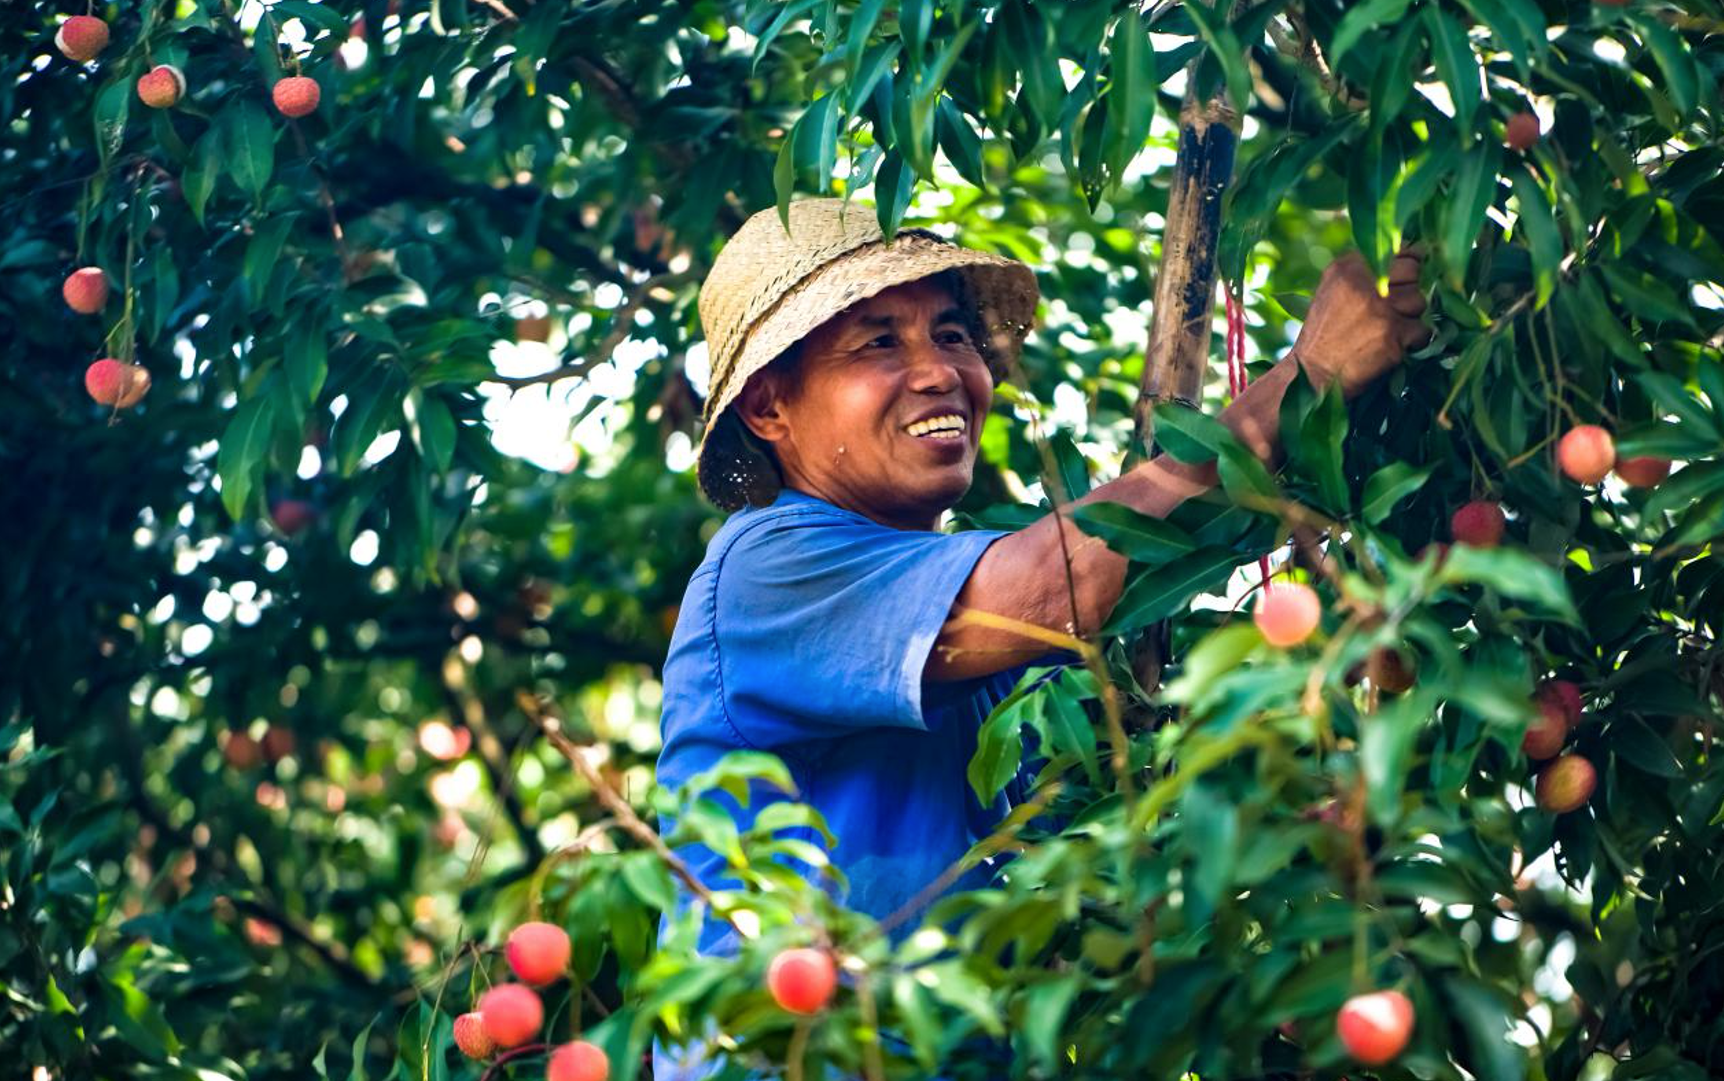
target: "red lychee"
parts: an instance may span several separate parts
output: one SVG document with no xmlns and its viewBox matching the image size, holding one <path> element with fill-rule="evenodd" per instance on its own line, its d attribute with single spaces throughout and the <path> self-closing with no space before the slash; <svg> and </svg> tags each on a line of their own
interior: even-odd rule
<svg viewBox="0 0 1724 1081">
<path fill-rule="evenodd" d="M 770 963 L 767 974 L 768 989 L 779 1006 L 789 1012 L 806 1015 L 816 1013 L 825 1007 L 835 992 L 837 981 L 836 969 L 831 957 L 823 951 L 811 948 L 792 948 L 779 953 Z"/>
<path fill-rule="evenodd" d="M 1562 706 L 1553 700 L 1541 700 L 1537 703 L 1538 716 L 1527 728 L 1522 740 L 1522 749 L 1529 759 L 1537 761 L 1551 758 L 1560 752 L 1566 740 L 1569 726 Z"/>
<path fill-rule="evenodd" d="M 1518 152 L 1525 152 L 1539 140 L 1541 132 L 1540 124 L 1537 116 L 1530 112 L 1522 111 L 1512 115 L 1505 124 L 1505 145 Z"/>
<path fill-rule="evenodd" d="M 154 108 L 168 108 L 177 103 L 186 92 L 186 80 L 181 70 L 172 65 L 159 65 L 138 79 L 137 94 L 145 105 Z"/>
<path fill-rule="evenodd" d="M 1365 672 L 1369 679 L 1382 691 L 1395 694 L 1403 693 L 1412 687 L 1415 677 L 1415 669 L 1399 650 L 1384 647 L 1374 650 L 1367 659 Z"/>
<path fill-rule="evenodd" d="M 279 725 L 270 724 L 261 741 L 261 747 L 265 755 L 272 763 L 278 762 L 294 753 L 297 742 L 294 732 L 290 729 Z"/>
<path fill-rule="evenodd" d="M 484 1030 L 482 1016 L 479 1012 L 469 1012 L 459 1015 L 454 1022 L 454 1041 L 461 1052 L 469 1058 L 478 1059 L 487 1059 L 498 1051 L 498 1043 Z"/>
<path fill-rule="evenodd" d="M 1286 648 L 1305 642 L 1317 628 L 1321 614 L 1321 605 L 1317 593 L 1306 584 L 1292 583 L 1268 587 L 1255 609 L 1254 621 L 1268 643 L 1279 648 Z"/>
<path fill-rule="evenodd" d="M 109 26 L 101 19 L 87 14 L 68 18 L 57 31 L 55 41 L 57 48 L 69 59 L 80 62 L 91 61 L 104 50 L 110 39 Z"/>
<path fill-rule="evenodd" d="M 547 1081 L 607 1081 L 609 1074 L 608 1058 L 602 1049 L 587 1041 L 575 1041 L 556 1048 L 552 1053 L 548 1062 Z"/>
<path fill-rule="evenodd" d="M 307 501 L 295 499 L 280 499 L 271 506 L 271 518 L 278 529 L 284 534 L 290 537 L 300 533 L 314 522 L 318 515 L 316 507 Z"/>
<path fill-rule="evenodd" d="M 275 83 L 272 92 L 273 103 L 281 113 L 291 118 L 301 118 L 316 110 L 320 101 L 321 91 L 319 84 L 312 78 L 305 76 L 289 76 Z"/>
<path fill-rule="evenodd" d="M 1583 709 L 1583 702 L 1579 688 L 1571 681 L 1560 679 L 1545 679 L 1539 684 L 1535 691 L 1536 697 L 1542 702 L 1553 702 L 1559 707 L 1567 725 L 1571 728 L 1580 722 Z"/>
<path fill-rule="evenodd" d="M 504 984 L 493 987 L 482 995 L 478 1004 L 484 1031 L 502 1048 L 512 1048 L 527 1042 L 537 1036 L 543 1024 L 543 1007 L 539 996 L 530 988 L 521 984 Z"/>
<path fill-rule="evenodd" d="M 1634 487 L 1654 487 L 1667 478 L 1671 470 L 1672 462 L 1668 459 L 1652 456 L 1637 456 L 1618 460 L 1615 467 L 1616 474 L 1625 484 Z"/>
<path fill-rule="evenodd" d="M 65 279 L 62 289 L 63 298 L 70 308 L 81 314 L 98 314 L 104 309 L 109 296 L 109 284 L 105 272 L 99 267 L 92 266 L 77 269 Z"/>
<path fill-rule="evenodd" d="M 1486 500 L 1475 500 L 1465 504 L 1455 511 L 1451 519 L 1451 534 L 1455 542 L 1482 548 L 1496 547 L 1501 541 L 1506 525 L 1506 519 L 1499 504 Z"/>
<path fill-rule="evenodd" d="M 123 362 L 113 358 L 103 358 L 91 364 L 85 373 L 85 387 L 90 396 L 98 403 L 120 409 L 130 408 L 142 399 L 150 387 L 149 373 L 140 366 Z"/>
<path fill-rule="evenodd" d="M 1579 425 L 1565 433 L 1559 442 L 1557 453 L 1558 462 L 1562 472 L 1570 478 L 1582 484 L 1596 484 L 1611 471 L 1616 459 L 1613 439 L 1608 431 L 1596 425 Z"/>
<path fill-rule="evenodd" d="M 262 763 L 262 750 L 257 741 L 247 733 L 230 731 L 222 747 L 223 757 L 231 767 L 243 771 L 254 768 Z"/>
<path fill-rule="evenodd" d="M 1590 761 L 1575 754 L 1564 754 L 1548 764 L 1538 775 L 1535 785 L 1536 803 L 1545 810 L 1560 814 L 1576 810 L 1588 801 L 1596 786 L 1596 770 Z"/>
<path fill-rule="evenodd" d="M 529 922 L 516 927 L 508 937 L 505 951 L 508 962 L 517 977 L 529 984 L 540 986 L 552 983 L 563 975 L 568 966 L 571 953 L 571 943 L 568 934 L 561 928 L 546 922 Z"/>
<path fill-rule="evenodd" d="M 1398 991 L 1382 991 L 1353 997 L 1344 1004 L 1337 1017 L 1337 1033 L 1348 1053 L 1359 1063 L 1369 1066 L 1380 1066 L 1394 1059 L 1408 1043 L 1415 1021 L 1414 1007 L 1408 997 Z"/>
</svg>

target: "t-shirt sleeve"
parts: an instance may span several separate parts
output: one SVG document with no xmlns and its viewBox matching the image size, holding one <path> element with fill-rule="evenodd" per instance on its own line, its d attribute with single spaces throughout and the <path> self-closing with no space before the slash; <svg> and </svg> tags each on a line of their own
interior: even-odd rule
<svg viewBox="0 0 1724 1081">
<path fill-rule="evenodd" d="M 849 729 L 882 726 L 923 727 L 922 674 L 933 645 L 957 595 L 983 551 L 1003 532 L 978 530 L 954 534 L 893 529 L 847 515 L 816 511 L 779 516 L 742 532 L 725 555 L 716 580 L 714 641 L 726 710 L 740 737 L 754 746 L 768 748 Z"/>
</svg>

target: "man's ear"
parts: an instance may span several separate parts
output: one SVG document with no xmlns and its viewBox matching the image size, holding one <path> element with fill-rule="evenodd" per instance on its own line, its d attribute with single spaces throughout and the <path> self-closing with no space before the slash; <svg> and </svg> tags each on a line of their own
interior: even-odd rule
<svg viewBox="0 0 1724 1081">
<path fill-rule="evenodd" d="M 739 395 L 735 405 L 738 417 L 755 436 L 772 444 L 782 441 L 789 434 L 783 407 L 783 397 L 774 372 L 763 370 L 752 377 Z"/>
</svg>

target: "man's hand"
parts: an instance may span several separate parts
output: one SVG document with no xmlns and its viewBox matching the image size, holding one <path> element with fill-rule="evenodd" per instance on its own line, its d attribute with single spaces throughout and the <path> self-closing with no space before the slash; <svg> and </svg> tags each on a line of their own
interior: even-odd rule
<svg viewBox="0 0 1724 1081">
<path fill-rule="evenodd" d="M 1432 331 L 1420 321 L 1427 305 L 1419 289 L 1420 255 L 1408 249 L 1395 257 L 1389 269 L 1388 297 L 1377 294 L 1374 277 L 1360 254 L 1349 253 L 1325 268 L 1293 351 L 1313 375 L 1339 378 L 1348 397 L 1357 394 L 1398 364 L 1407 350 L 1428 342 Z"/>
</svg>

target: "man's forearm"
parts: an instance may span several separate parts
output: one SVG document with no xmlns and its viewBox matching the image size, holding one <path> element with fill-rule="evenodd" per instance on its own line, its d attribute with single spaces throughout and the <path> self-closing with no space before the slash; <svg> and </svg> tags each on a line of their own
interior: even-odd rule
<svg viewBox="0 0 1724 1081">
<path fill-rule="evenodd" d="M 1107 620 L 1121 593 L 1129 561 L 1077 527 L 1064 512 L 1050 515 L 994 543 L 977 563 L 958 598 L 958 607 L 973 607 L 1067 633 L 1092 633 Z M 1162 453 L 1073 503 L 1116 502 L 1158 519 L 1171 513 L 1179 504 L 1212 488 L 1218 481 L 1214 464 L 1190 465 Z M 977 627 L 949 627 L 926 668 L 931 678 L 952 679 L 987 674 L 1045 653 L 1046 647 L 1006 632 Z M 1273 468 L 1279 463 L 1279 409 L 1298 368 L 1291 352 L 1226 408 L 1219 418 L 1240 441 Z"/>
</svg>

